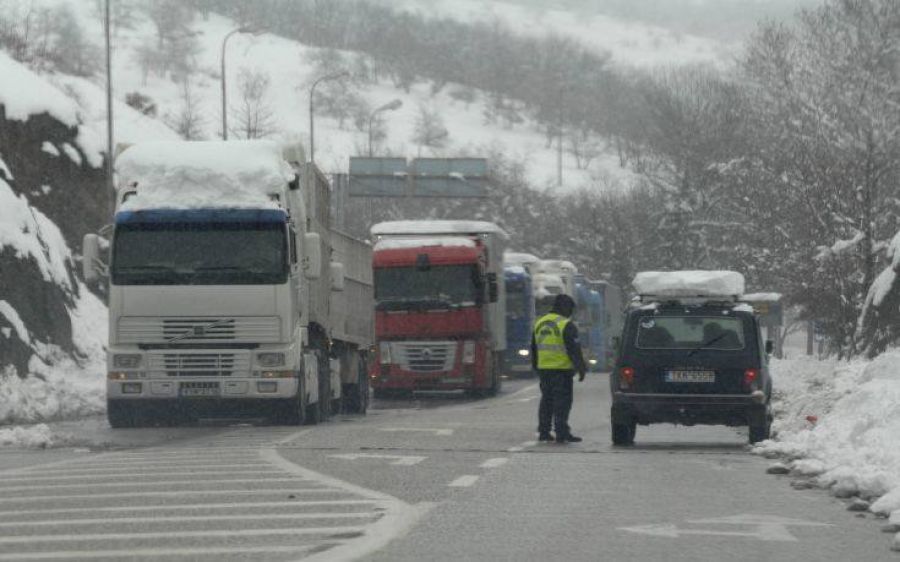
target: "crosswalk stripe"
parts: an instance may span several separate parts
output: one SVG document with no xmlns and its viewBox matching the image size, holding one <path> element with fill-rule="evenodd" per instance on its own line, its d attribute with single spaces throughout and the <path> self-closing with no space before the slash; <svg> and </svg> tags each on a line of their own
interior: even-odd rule
<svg viewBox="0 0 900 562">
<path fill-rule="evenodd" d="M 62 526 L 101 524 L 107 525 L 116 524 L 147 523 L 156 523 L 226 521 L 246 521 L 248 517 L 245 513 L 240 515 L 217 515 L 183 516 L 122 517 L 74 519 L 63 519 L 32 521 L 20 521 L 0 522 L 0 528 Z M 380 513 L 366 512 L 341 512 L 337 513 L 325 512 L 303 512 L 301 513 L 268 513 L 264 515 L 265 520 L 292 520 L 315 519 L 363 519 L 380 517 Z"/>
<path fill-rule="evenodd" d="M 302 545 L 296 546 L 287 545 L 281 546 L 244 547 L 239 546 L 229 547 L 173 548 L 149 548 L 113 550 L 100 550 L 37 552 L 0 554 L 0 560 L 62 560 L 66 559 L 129 558 L 145 556 L 160 557 L 164 556 L 175 557 L 181 556 L 188 557 L 195 557 L 205 555 L 243 554 L 281 554 L 304 553 L 314 549 L 319 549 L 322 545 Z"/>
<path fill-rule="evenodd" d="M 3 478 L 3 483 L 16 482 L 45 482 L 79 480 L 98 481 L 98 475 L 94 472 L 84 474 L 52 476 L 38 476 Z M 227 475 L 257 475 L 262 476 L 271 475 L 275 476 L 284 475 L 283 471 L 272 469 L 263 471 L 255 470 L 223 471 L 215 473 L 214 476 Z M 158 471 L 139 472 L 130 471 L 115 473 L 106 473 L 102 475 L 104 482 L 111 478 L 133 478 L 143 476 L 162 476 Z M 208 478 L 212 475 L 208 473 L 200 473 L 196 472 L 166 472 L 164 476 L 194 476 L 201 477 L 209 481 L 220 481 Z M 294 481 L 301 481 L 295 477 Z"/>
<path fill-rule="evenodd" d="M 37 501 L 83 499 L 93 500 L 100 499 L 126 498 L 133 499 L 140 497 L 181 497 L 191 495 L 240 495 L 257 494 L 264 495 L 279 494 L 294 494 L 343 493 L 347 492 L 332 488 L 284 488 L 280 489 L 257 489 L 253 490 L 239 489 L 235 490 L 181 491 L 135 492 L 120 493 L 35 496 L 27 496 L 12 498 L 0 498 L 0 503 L 20 503 L 24 501 Z"/>
<path fill-rule="evenodd" d="M 100 488 L 130 487 L 134 488 L 156 486 L 167 486 L 209 484 L 252 484 L 282 482 L 298 482 L 297 478 L 283 477 L 285 478 L 226 479 L 210 480 L 204 479 L 182 480 L 148 480 L 136 479 L 126 482 L 113 482 L 96 481 L 77 484 L 45 484 L 33 486 L 0 486 L 0 493 L 18 491 L 57 489 Z"/>
<path fill-rule="evenodd" d="M 224 509 L 231 510 L 243 508 L 288 507 L 311 507 L 331 505 L 336 506 L 365 505 L 372 505 L 380 503 L 377 499 L 350 499 L 348 500 L 317 500 L 300 502 L 291 500 L 264 502 L 205 503 L 193 504 L 182 504 L 151 506 L 114 506 L 42 509 L 5 511 L 0 511 L 0 517 L 7 516 L 18 517 L 29 515 L 103 512 L 104 513 L 137 512 L 195 510 L 214 509 Z"/>
<path fill-rule="evenodd" d="M 228 538 L 240 536 L 245 537 L 279 536 L 284 535 L 320 535 L 354 533 L 361 533 L 365 531 L 365 527 L 353 526 L 330 526 L 328 527 L 297 527 L 281 529 L 245 529 L 229 530 L 225 529 L 193 531 L 138 532 L 134 533 L 102 533 L 90 534 L 84 533 L 65 535 L 61 534 L 0 537 L 0 544 L 46 543 L 53 542 L 76 542 L 100 540 L 123 540 L 161 538 L 167 539 L 188 538 L 213 538 L 217 537 Z"/>
</svg>

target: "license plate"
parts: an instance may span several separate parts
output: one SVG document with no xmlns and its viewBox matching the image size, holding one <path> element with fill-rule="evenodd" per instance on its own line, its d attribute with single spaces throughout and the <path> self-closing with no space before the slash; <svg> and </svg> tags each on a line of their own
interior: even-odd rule
<svg viewBox="0 0 900 562">
<path fill-rule="evenodd" d="M 669 370 L 665 372 L 665 381 L 672 383 L 715 383 L 715 371 L 687 370 Z"/>
<path fill-rule="evenodd" d="M 220 393 L 218 382 L 199 382 L 193 383 L 183 382 L 180 386 L 180 395 L 183 397 L 218 397 Z"/>
</svg>

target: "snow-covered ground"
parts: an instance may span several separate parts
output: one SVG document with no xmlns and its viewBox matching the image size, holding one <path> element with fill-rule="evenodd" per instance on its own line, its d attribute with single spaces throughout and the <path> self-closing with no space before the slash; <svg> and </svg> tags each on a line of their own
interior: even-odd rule
<svg viewBox="0 0 900 562">
<path fill-rule="evenodd" d="M 773 426 L 774 438 L 755 447 L 755 452 L 772 457 L 782 457 L 793 474 L 803 477 L 841 497 L 858 497 L 871 503 L 870 510 L 875 513 L 889 516 L 900 524 L 900 350 L 889 351 L 872 361 L 841 362 L 803 357 L 795 359 L 773 360 L 775 422 Z"/>
</svg>

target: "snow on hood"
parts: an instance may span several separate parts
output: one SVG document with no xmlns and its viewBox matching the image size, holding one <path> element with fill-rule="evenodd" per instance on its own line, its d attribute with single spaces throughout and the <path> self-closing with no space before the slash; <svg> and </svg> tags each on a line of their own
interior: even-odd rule
<svg viewBox="0 0 900 562">
<path fill-rule="evenodd" d="M 445 234 L 475 234 L 485 233 L 498 235 L 506 239 L 507 235 L 500 227 L 493 223 L 484 221 L 423 220 L 406 220 L 404 221 L 393 221 L 378 223 L 371 228 L 371 235 L 376 236 L 390 235 Z"/>
<path fill-rule="evenodd" d="M 731 271 L 701 271 L 650 271 L 637 273 L 633 281 L 634 290 L 640 295 L 648 295 L 668 297 L 696 297 L 700 296 L 717 297 L 731 297 L 744 294 L 745 282 L 742 274 Z"/>
<path fill-rule="evenodd" d="M 283 192 L 287 183 L 293 179 L 295 173 L 283 159 L 279 145 L 269 141 L 216 141 L 194 142 L 177 141 L 143 143 L 127 148 L 116 161 L 119 190 L 136 185 L 137 194 L 131 197 L 122 205 L 122 209 L 135 210 L 145 208 L 269 207 L 274 209 L 278 205 L 271 200 L 270 194 Z"/>
<path fill-rule="evenodd" d="M 474 248 L 476 245 L 473 240 L 466 238 L 438 237 L 424 237 L 422 238 L 384 239 L 379 241 L 375 244 L 374 251 L 438 246 L 445 247 L 465 247 Z"/>
</svg>

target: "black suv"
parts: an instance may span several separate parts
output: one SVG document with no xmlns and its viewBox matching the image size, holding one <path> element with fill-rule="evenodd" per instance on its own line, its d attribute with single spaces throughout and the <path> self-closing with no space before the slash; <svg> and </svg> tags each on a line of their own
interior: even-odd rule
<svg viewBox="0 0 900 562">
<path fill-rule="evenodd" d="M 610 377 L 612 401 L 611 416 L 613 445 L 633 444 L 637 424 L 665 423 L 749 426 L 749 442 L 755 443 L 769 437 L 771 418 L 770 404 L 771 384 L 768 368 L 768 355 L 771 351 L 771 342 L 763 342 L 758 320 L 749 304 L 701 301 L 692 305 L 681 301 L 637 303 L 627 314 L 615 369 Z"/>
</svg>

